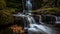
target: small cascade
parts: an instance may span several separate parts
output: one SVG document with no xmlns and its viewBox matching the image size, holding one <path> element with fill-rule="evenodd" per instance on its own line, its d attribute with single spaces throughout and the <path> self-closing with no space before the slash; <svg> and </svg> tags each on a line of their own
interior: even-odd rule
<svg viewBox="0 0 60 34">
<path fill-rule="evenodd" d="M 60 17 L 55 17 L 56 19 L 56 23 L 60 23 Z"/>
<path fill-rule="evenodd" d="M 44 24 L 42 21 L 41 16 L 40 14 L 39 18 L 39 22 L 40 24 Z"/>
<path fill-rule="evenodd" d="M 30 0 L 26 0 L 26 2 L 27 12 L 30 13 L 32 12 L 32 4 Z"/>
<path fill-rule="evenodd" d="M 31 16 L 27 16 L 28 19 L 30 24 L 36 24 L 36 23 L 33 17 Z"/>
</svg>

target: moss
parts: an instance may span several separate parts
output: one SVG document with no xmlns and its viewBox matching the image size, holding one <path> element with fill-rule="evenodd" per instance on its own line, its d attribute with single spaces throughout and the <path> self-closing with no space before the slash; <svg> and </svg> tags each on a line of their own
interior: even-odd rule
<svg viewBox="0 0 60 34">
<path fill-rule="evenodd" d="M 0 21 L 0 25 L 6 25 L 4 24 L 14 23 L 14 19 L 12 15 L 11 11 L 4 9 L 5 10 L 0 10 L 0 19 L 1 17 Z"/>
<path fill-rule="evenodd" d="M 60 9 L 58 8 L 45 8 L 41 9 L 44 10 L 46 14 L 51 14 L 56 13 L 60 13 Z"/>
</svg>

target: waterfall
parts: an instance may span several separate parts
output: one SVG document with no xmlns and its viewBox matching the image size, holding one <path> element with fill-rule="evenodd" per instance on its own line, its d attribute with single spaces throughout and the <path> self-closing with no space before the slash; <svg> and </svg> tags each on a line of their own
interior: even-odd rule
<svg viewBox="0 0 60 34">
<path fill-rule="evenodd" d="M 41 15 L 39 21 L 41 24 L 39 25 L 37 24 L 34 18 L 35 17 L 29 16 L 33 14 L 31 14 L 32 10 L 32 4 L 30 0 L 26 0 L 26 4 L 27 10 L 28 15 L 26 17 L 30 24 L 29 25 L 30 27 L 25 28 L 28 29 L 28 34 L 38 34 L 42 33 L 43 34 L 53 34 L 51 28 L 47 27 L 49 26 L 42 25 L 40 25 L 44 23 L 41 22 Z M 27 26 L 28 26 L 28 25 L 27 24 Z"/>
<path fill-rule="evenodd" d="M 16 15 L 14 15 L 12 16 L 23 17 L 24 20 L 25 18 L 24 17 L 28 18 L 25 20 L 28 21 L 29 25 L 28 27 L 28 25 L 26 26 L 25 27 L 26 23 L 24 23 L 25 25 L 24 24 L 24 29 L 28 30 L 28 32 L 27 30 L 28 34 L 54 34 L 54 30 L 52 30 L 52 29 L 41 22 L 42 20 L 41 21 L 41 16 L 40 14 L 39 18 L 40 16 L 39 21 L 41 24 L 37 24 L 33 16 L 31 16 L 32 14 L 31 15 L 32 9 L 32 2 L 31 4 L 30 0 L 26 0 L 26 4 L 27 8 L 28 11 L 25 11 L 29 14 L 25 14 L 19 13 Z M 57 22 L 57 17 L 56 20 Z"/>
<path fill-rule="evenodd" d="M 41 24 L 37 24 L 33 16 L 31 16 L 32 15 L 31 12 L 32 12 L 32 4 L 30 0 L 26 0 L 26 7 L 27 7 L 27 9 L 26 12 L 29 13 L 27 14 L 25 13 L 25 14 L 18 13 L 17 15 L 13 15 L 13 16 L 17 16 L 17 17 L 23 17 L 24 20 L 26 19 L 24 17 L 26 17 L 27 18 L 26 21 L 28 21 L 29 24 L 29 26 L 28 25 L 26 25 L 26 23 L 24 23 L 25 25 L 24 25 L 24 29 L 28 30 L 27 32 L 28 32 L 28 34 L 54 34 L 54 31 L 50 27 L 47 26 L 41 22 L 42 20 L 41 20 L 41 15 L 39 16 L 40 18 L 39 18 L 39 21 Z M 57 17 L 56 20 L 57 20 Z M 24 11 L 25 11 L 25 10 Z M 26 25 L 26 26 L 25 25 Z"/>
</svg>

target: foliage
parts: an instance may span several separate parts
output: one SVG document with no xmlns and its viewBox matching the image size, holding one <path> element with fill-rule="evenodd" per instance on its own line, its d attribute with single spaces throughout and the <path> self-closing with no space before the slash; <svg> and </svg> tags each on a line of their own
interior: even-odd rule
<svg viewBox="0 0 60 34">
<path fill-rule="evenodd" d="M 10 23 L 14 23 L 14 19 L 10 10 L 3 9 L 5 10 L 0 10 L 0 25 L 5 25 Z"/>
<path fill-rule="evenodd" d="M 6 0 L 6 7 L 11 8 L 18 10 L 22 10 L 22 1 L 20 0 Z"/>
<path fill-rule="evenodd" d="M 6 7 L 6 3 L 5 0 L 0 0 L 0 9 L 2 9 Z"/>
</svg>

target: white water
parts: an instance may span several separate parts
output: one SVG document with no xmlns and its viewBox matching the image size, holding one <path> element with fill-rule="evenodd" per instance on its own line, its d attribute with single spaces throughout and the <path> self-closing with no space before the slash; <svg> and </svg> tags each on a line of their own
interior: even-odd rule
<svg viewBox="0 0 60 34">
<path fill-rule="evenodd" d="M 32 12 L 32 2 L 31 4 L 30 0 L 27 0 L 26 3 L 26 5 L 28 12 Z"/>
<path fill-rule="evenodd" d="M 46 34 L 54 34 L 52 33 L 53 31 L 53 30 L 47 26 L 43 25 L 40 24 L 40 25 L 37 24 L 33 18 L 34 17 L 29 16 L 27 17 L 30 24 L 30 28 L 26 28 L 28 29 L 28 34 L 34 34 L 32 33 L 37 34 L 41 34 L 39 33 Z"/>
<path fill-rule="evenodd" d="M 28 22 L 29 20 L 30 25 L 29 23 L 30 28 L 26 28 L 28 29 L 28 34 L 42 34 L 40 33 L 45 34 L 53 34 L 52 31 L 53 33 L 52 29 L 47 26 L 44 25 L 40 25 L 43 24 L 41 21 L 41 15 L 39 20 L 40 22 L 42 24 L 38 25 L 35 21 L 35 20 L 32 16 L 28 16 L 31 15 L 31 13 L 27 13 L 29 14 L 27 17 L 26 15 Z M 27 0 L 26 3 L 26 7 L 27 5 L 28 12 L 32 12 L 32 2 L 31 4 L 30 0 Z M 28 25 L 27 24 L 27 26 L 28 26 Z"/>
<path fill-rule="evenodd" d="M 27 18 L 28 19 L 30 24 L 36 24 L 36 23 L 33 17 L 28 15 Z"/>
</svg>

